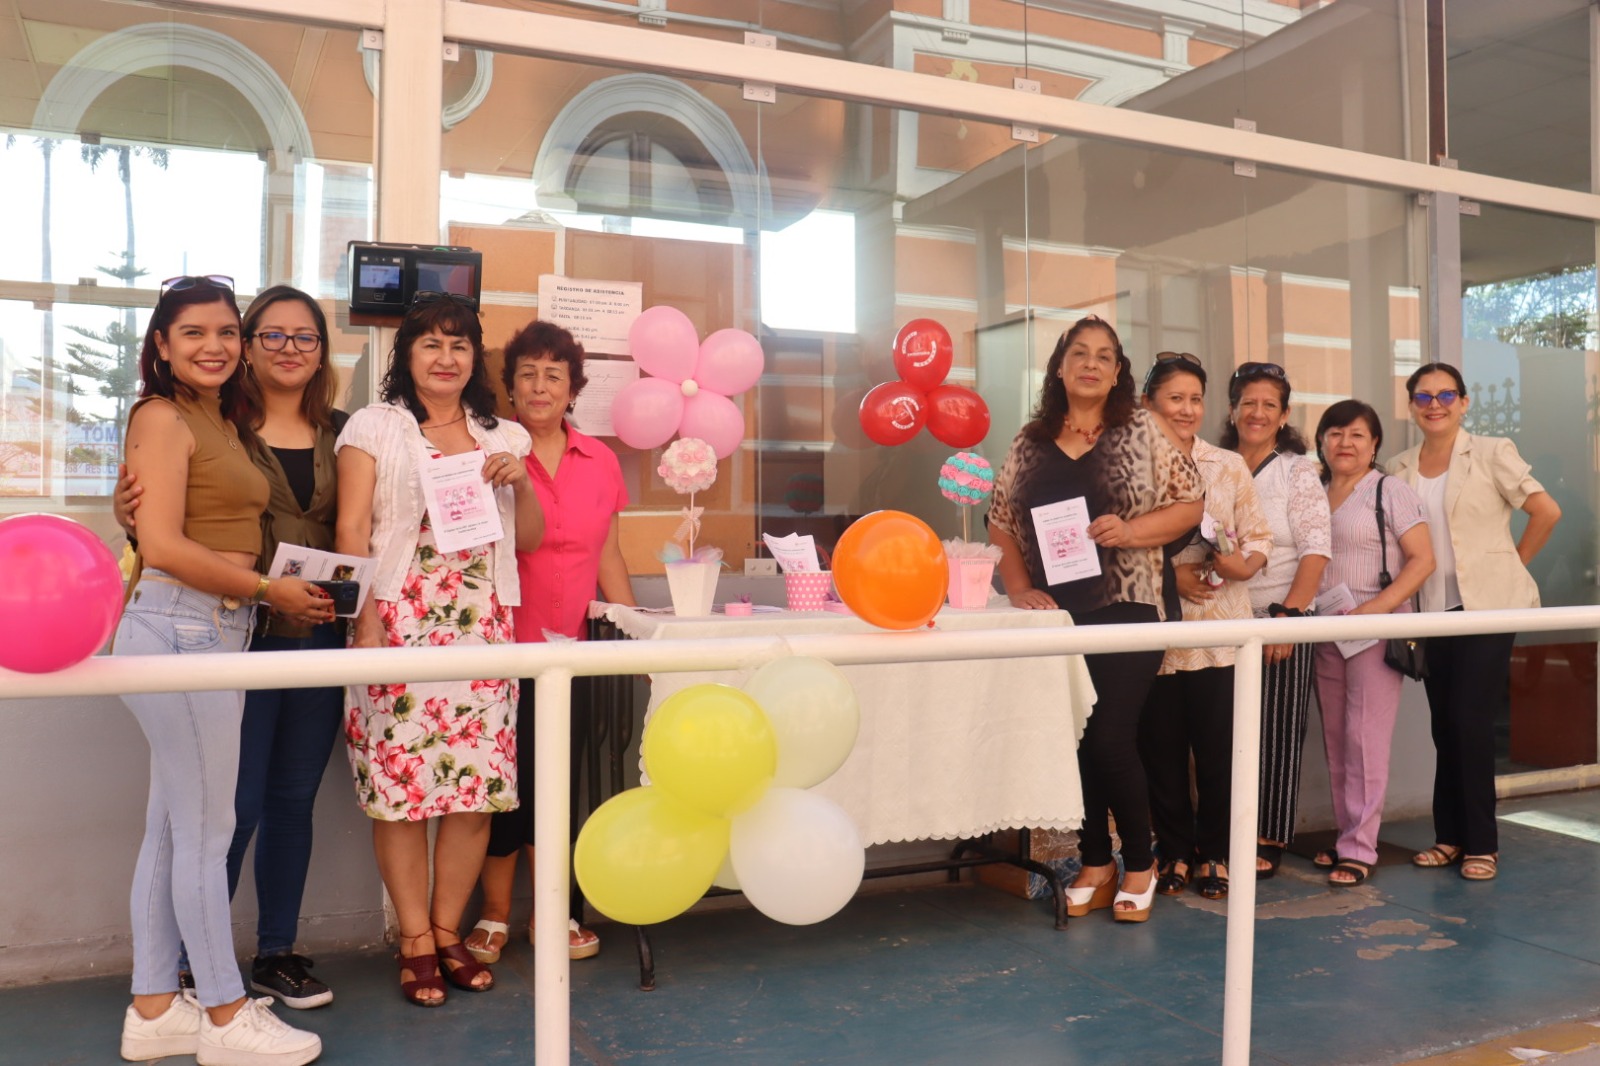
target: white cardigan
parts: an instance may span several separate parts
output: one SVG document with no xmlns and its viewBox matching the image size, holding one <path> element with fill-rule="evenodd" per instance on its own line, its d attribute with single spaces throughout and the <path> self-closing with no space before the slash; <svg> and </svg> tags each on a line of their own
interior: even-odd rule
<svg viewBox="0 0 1600 1066">
<path fill-rule="evenodd" d="M 371 593 L 381 600 L 398 601 L 405 576 L 416 552 L 425 504 L 417 463 L 423 448 L 430 448 L 413 414 L 401 403 L 378 403 L 354 412 L 336 441 L 336 452 L 350 445 L 374 457 L 377 467 L 368 555 L 376 560 Z M 489 546 L 491 572 L 498 601 L 505 606 L 520 606 L 520 586 L 515 557 L 515 496 L 510 486 L 503 486 L 494 493 L 505 536 Z M 531 452 L 531 440 L 525 428 L 513 421 L 499 419 L 495 428 L 485 428 L 469 415 L 465 426 L 484 453 L 509 452 L 521 460 Z"/>
</svg>

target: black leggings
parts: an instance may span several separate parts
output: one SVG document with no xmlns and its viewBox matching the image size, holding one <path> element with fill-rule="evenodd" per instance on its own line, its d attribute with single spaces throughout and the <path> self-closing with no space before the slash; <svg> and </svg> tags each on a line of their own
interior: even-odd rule
<svg viewBox="0 0 1600 1066">
<path fill-rule="evenodd" d="M 1234 669 L 1232 665 L 1163 674 L 1155 679 L 1145 705 L 1139 733 L 1140 750 L 1148 777 L 1152 819 L 1163 861 L 1228 862 L 1229 839 Z M 1190 753 L 1198 805 L 1191 803 Z"/>
<path fill-rule="evenodd" d="M 1113 861 L 1109 819 L 1115 817 L 1125 871 L 1146 871 L 1153 863 L 1149 798 L 1145 770 L 1138 751 L 1138 730 L 1143 705 L 1165 655 L 1162 650 L 1086 655 L 1085 660 L 1098 697 L 1077 750 L 1085 811 L 1084 825 L 1080 833 L 1080 857 L 1085 866 L 1103 866 Z M 1076 625 L 1147 623 L 1159 621 L 1155 605 L 1118 602 L 1074 618 Z"/>
<path fill-rule="evenodd" d="M 1468 855 L 1486 855 L 1498 852 L 1495 779 L 1495 721 L 1507 711 L 1510 662 L 1514 640 L 1512 633 L 1429 638 L 1425 651 L 1429 674 L 1425 682 L 1437 759 L 1433 803 L 1436 842 L 1460 848 Z"/>
</svg>

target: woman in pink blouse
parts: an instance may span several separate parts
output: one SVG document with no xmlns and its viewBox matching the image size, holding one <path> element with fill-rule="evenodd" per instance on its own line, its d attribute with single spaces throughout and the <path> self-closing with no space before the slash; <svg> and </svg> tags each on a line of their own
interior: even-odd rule
<svg viewBox="0 0 1600 1066">
<path fill-rule="evenodd" d="M 1161 864 L 1157 890 L 1164 895 L 1181 895 L 1194 871 L 1200 895 L 1217 900 L 1227 895 L 1235 647 L 1168 649 L 1145 702 L 1139 728 L 1139 749 L 1147 774 L 1153 827 L 1159 844 Z M 1198 466 L 1205 488 L 1205 514 L 1197 536 L 1171 560 L 1184 620 L 1246 619 L 1252 616 L 1246 583 L 1266 564 L 1273 539 L 1247 467 L 1236 453 L 1212 446 L 1196 435 L 1204 414 L 1206 372 L 1192 354 L 1159 353 L 1144 382 L 1144 405 L 1164 418 L 1182 449 Z M 1195 803 L 1191 803 L 1190 756 L 1193 760 Z"/>
<path fill-rule="evenodd" d="M 522 605 L 512 610 L 518 642 L 544 642 L 548 633 L 579 640 L 584 637 L 588 603 L 597 597 L 621 604 L 635 606 L 626 565 L 620 551 L 618 514 L 629 502 L 618 462 L 609 447 L 575 429 L 566 419 L 586 383 L 583 349 L 566 329 L 535 319 L 505 345 L 502 379 L 519 421 L 533 441 L 526 465 L 546 520 L 544 538 L 536 551 L 517 553 Z M 531 877 L 534 857 L 532 803 L 534 684 L 523 681 L 518 707 L 517 754 L 521 807 L 494 816 L 481 881 L 483 900 L 481 918 L 466 941 L 467 950 L 484 963 L 496 962 L 506 941 L 517 852 L 526 852 Z M 569 956 L 576 960 L 599 953 L 599 937 L 573 919 L 569 931 Z"/>
<path fill-rule="evenodd" d="M 1321 582 L 1324 593 L 1346 589 L 1354 605 L 1349 614 L 1386 614 L 1412 611 L 1412 599 L 1436 565 L 1422 503 L 1409 485 L 1377 469 L 1377 453 L 1382 441 L 1382 426 L 1375 409 L 1359 400 L 1344 400 L 1329 407 L 1318 424 L 1315 441 L 1323 464 L 1332 524 L 1332 557 Z M 1384 662 L 1385 641 L 1347 655 L 1336 642 L 1316 646 L 1317 685 L 1338 841 L 1333 850 L 1319 852 L 1313 862 L 1330 870 L 1327 881 L 1334 886 L 1358 885 L 1368 878 L 1377 858 L 1377 834 L 1387 788 L 1392 735 L 1400 699 L 1402 675 Z M 1377 517 L 1380 491 L 1383 518 Z"/>
</svg>

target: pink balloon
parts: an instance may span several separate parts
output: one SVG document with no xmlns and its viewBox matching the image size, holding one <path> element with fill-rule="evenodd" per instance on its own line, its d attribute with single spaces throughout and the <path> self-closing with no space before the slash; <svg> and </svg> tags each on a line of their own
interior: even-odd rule
<svg viewBox="0 0 1600 1066">
<path fill-rule="evenodd" d="M 617 436 L 624 444 L 637 449 L 648 450 L 666 443 L 677 429 L 684 416 L 685 402 L 679 385 L 659 378 L 642 378 L 619 391 L 613 401 L 612 410 L 613 425 Z"/>
<path fill-rule="evenodd" d="M 678 428 L 680 436 L 698 438 L 706 441 L 712 448 L 719 460 L 734 454 L 743 438 L 745 426 L 744 417 L 738 406 L 726 397 L 712 392 L 701 392 L 685 399 L 682 418 Z"/>
<path fill-rule="evenodd" d="M 631 356 L 643 371 L 653 376 L 679 384 L 693 375 L 699 353 L 699 339 L 696 327 L 684 313 L 671 306 L 660 305 L 645 309 L 634 321 L 628 330 Z"/>
<path fill-rule="evenodd" d="M 112 634 L 122 611 L 124 589 L 120 568 L 108 547 L 88 529 L 64 517 L 48 514 L 21 514 L 0 521 L 0 668 L 32 673 L 45 673 L 71 666 L 98 651 Z"/>
<path fill-rule="evenodd" d="M 757 384 L 764 367 L 764 353 L 758 340 L 748 332 L 736 329 L 722 329 L 713 333 L 700 345 L 698 359 L 693 376 L 700 388 L 726 396 L 742 393 Z"/>
</svg>

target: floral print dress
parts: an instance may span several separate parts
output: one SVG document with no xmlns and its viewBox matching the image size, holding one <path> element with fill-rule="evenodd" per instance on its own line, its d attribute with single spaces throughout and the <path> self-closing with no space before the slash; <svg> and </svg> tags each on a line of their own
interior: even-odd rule
<svg viewBox="0 0 1600 1066">
<path fill-rule="evenodd" d="M 371 818 L 391 821 L 420 820 L 451 813 L 505 811 L 517 807 L 515 717 L 518 681 L 498 679 L 348 687 L 345 732 L 360 805 Z M 425 514 L 415 556 L 404 581 L 399 601 L 374 601 L 390 647 L 422 647 L 458 644 L 500 644 L 514 641 L 510 609 L 499 604 L 489 573 L 489 557 L 485 546 L 446 554 L 439 552 Z"/>
</svg>

